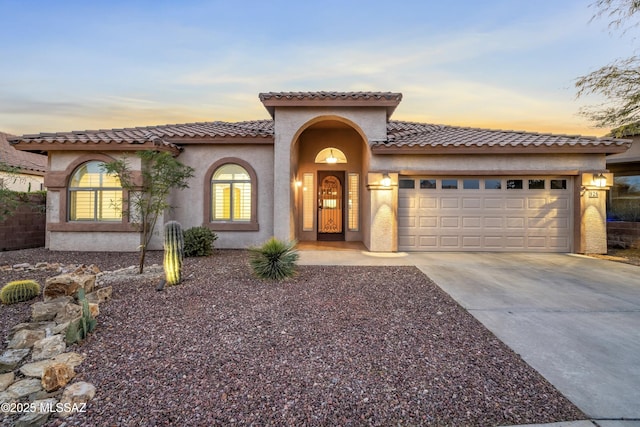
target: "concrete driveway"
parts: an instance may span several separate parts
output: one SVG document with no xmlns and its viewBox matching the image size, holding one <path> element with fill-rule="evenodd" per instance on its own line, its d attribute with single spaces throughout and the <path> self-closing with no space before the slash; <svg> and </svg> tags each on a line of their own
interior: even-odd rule
<svg viewBox="0 0 640 427">
<path fill-rule="evenodd" d="M 575 255 L 557 254 L 447 253 L 376 254 L 360 251 L 302 251 L 302 264 L 363 265 L 416 265 L 498 337 L 509 346 L 600 426 L 640 426 L 640 267 Z"/>
</svg>

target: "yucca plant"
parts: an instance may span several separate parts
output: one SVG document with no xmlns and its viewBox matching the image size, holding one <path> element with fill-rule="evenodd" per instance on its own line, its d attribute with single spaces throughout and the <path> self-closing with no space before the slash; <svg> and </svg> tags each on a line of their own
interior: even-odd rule
<svg viewBox="0 0 640 427">
<path fill-rule="evenodd" d="M 29 300 L 39 295 L 41 289 L 39 284 L 33 280 L 20 280 L 7 283 L 0 291 L 0 301 L 4 304 L 12 304 Z"/>
<path fill-rule="evenodd" d="M 285 243 L 273 237 L 260 247 L 254 247 L 250 248 L 250 264 L 256 276 L 263 279 L 278 280 L 282 280 L 294 276 L 297 271 L 297 261 L 299 257 L 298 252 L 294 249 L 296 241 Z"/>
</svg>

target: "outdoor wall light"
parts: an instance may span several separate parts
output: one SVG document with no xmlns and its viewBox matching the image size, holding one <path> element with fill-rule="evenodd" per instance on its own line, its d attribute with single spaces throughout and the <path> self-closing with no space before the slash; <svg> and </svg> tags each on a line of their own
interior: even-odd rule
<svg viewBox="0 0 640 427">
<path fill-rule="evenodd" d="M 606 187 L 607 183 L 607 179 L 605 175 L 601 173 L 597 173 L 599 174 L 593 174 L 593 182 L 596 187 L 602 188 Z"/>
<path fill-rule="evenodd" d="M 381 185 L 384 187 L 390 187 L 391 185 L 391 179 L 388 173 L 384 173 L 381 181 Z"/>
</svg>

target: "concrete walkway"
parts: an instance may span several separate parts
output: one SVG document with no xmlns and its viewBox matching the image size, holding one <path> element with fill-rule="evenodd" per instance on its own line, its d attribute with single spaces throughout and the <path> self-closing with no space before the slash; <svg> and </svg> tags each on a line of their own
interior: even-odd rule
<svg viewBox="0 0 640 427">
<path fill-rule="evenodd" d="M 415 265 L 549 381 L 592 420 L 553 424 L 554 427 L 633 427 L 640 426 L 640 267 L 576 255 L 560 254 L 452 253 L 414 253 L 382 254 L 353 249 L 349 250 L 301 250 L 300 263 L 310 265 Z"/>
</svg>

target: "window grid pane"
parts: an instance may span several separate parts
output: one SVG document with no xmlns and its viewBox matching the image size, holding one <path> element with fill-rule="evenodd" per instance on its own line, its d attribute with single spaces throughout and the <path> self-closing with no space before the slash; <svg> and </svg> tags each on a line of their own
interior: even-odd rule
<svg viewBox="0 0 640 427">
<path fill-rule="evenodd" d="M 349 173 L 348 180 L 348 227 L 349 231 L 358 231 L 359 227 L 359 175 L 356 173 Z"/>
</svg>

